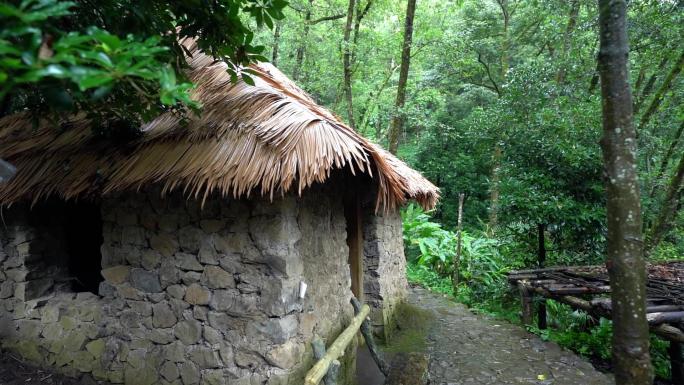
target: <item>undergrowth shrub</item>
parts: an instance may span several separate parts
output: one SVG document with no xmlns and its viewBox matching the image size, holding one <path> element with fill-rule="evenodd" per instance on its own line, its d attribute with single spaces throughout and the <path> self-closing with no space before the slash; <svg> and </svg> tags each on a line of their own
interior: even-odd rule
<svg viewBox="0 0 684 385">
<path fill-rule="evenodd" d="M 552 300 L 546 300 L 548 329 L 541 330 L 534 326 L 528 326 L 529 330 L 545 340 L 550 340 L 587 358 L 598 358 L 606 362 L 610 362 L 612 345 L 612 321 L 604 318 L 595 319 L 585 312 L 578 310 L 574 310 L 568 305 Z M 652 334 L 651 339 L 651 356 L 656 376 L 665 379 L 670 377 L 670 369 L 669 356 L 667 352 L 668 342 Z"/>
<path fill-rule="evenodd" d="M 409 265 L 409 277 L 428 286 L 437 292 L 453 295 L 453 289 L 450 278 L 454 272 L 453 259 L 457 246 L 457 237 L 455 232 L 445 229 L 438 223 L 431 221 L 431 216 L 416 205 L 409 205 L 403 212 L 404 237 Z M 474 232 L 462 231 L 462 251 L 459 263 L 459 293 L 462 301 L 471 304 L 499 299 L 505 296 L 507 292 L 506 274 L 508 267 L 499 251 L 500 241 L 482 232 Z"/>
<path fill-rule="evenodd" d="M 452 284 L 453 260 L 457 245 L 456 233 L 431 220 L 431 216 L 415 205 L 410 205 L 402 212 L 406 255 L 408 260 L 407 275 L 410 282 L 424 286 L 435 292 L 449 296 L 478 312 L 506 319 L 514 323 L 519 323 L 520 302 L 507 282 L 506 273 L 510 270 L 533 267 L 536 263 L 536 255 L 515 244 L 515 238 L 502 232 L 495 238 L 482 231 L 462 231 L 462 251 L 459 267 L 459 284 L 456 292 Z M 547 313 L 549 328 L 542 330 L 530 325 L 529 330 L 544 339 L 553 341 L 588 358 L 596 358 L 610 363 L 611 354 L 612 322 L 606 319 L 595 320 L 586 313 L 552 300 L 547 300 Z M 651 342 L 651 353 L 656 375 L 662 378 L 669 378 L 670 368 L 666 341 L 652 335 Z M 564 265 L 599 263 L 594 257 L 556 250 L 553 257 L 549 259 L 550 263 Z M 659 251 L 655 259 L 669 259 L 678 254 L 678 250 L 666 244 Z"/>
</svg>

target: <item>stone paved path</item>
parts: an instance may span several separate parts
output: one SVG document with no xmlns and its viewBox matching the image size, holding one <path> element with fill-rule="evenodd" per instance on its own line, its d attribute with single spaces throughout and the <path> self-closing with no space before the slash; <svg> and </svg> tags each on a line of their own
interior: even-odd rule
<svg viewBox="0 0 684 385">
<path fill-rule="evenodd" d="M 564 385 L 613 385 L 612 377 L 594 369 L 592 365 L 571 352 L 561 348 L 554 343 L 543 341 L 536 336 L 515 325 L 474 314 L 463 305 L 454 302 L 421 288 L 413 288 L 410 295 L 410 303 L 433 313 L 436 319 L 428 329 L 427 351 L 430 356 L 429 372 L 431 385 L 507 384 Z"/>
</svg>

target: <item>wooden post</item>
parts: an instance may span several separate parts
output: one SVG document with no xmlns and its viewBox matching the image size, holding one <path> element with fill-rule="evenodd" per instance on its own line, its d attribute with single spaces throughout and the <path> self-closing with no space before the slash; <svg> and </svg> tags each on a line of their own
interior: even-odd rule
<svg viewBox="0 0 684 385">
<path fill-rule="evenodd" d="M 360 329 L 368 347 L 372 357 L 380 370 L 385 376 L 389 376 L 389 366 L 384 360 L 381 356 L 379 352 L 372 333 L 372 329 L 371 325 L 370 320 L 366 318 L 361 325 Z M 359 314 L 361 310 L 362 306 L 358 299 L 352 297 L 351 302 L 354 308 L 355 314 Z"/>
<path fill-rule="evenodd" d="M 671 365 L 671 382 L 674 384 L 680 384 L 684 383 L 684 361 L 682 358 L 682 343 L 674 341 L 669 341 L 669 353 Z"/>
<path fill-rule="evenodd" d="M 362 301 L 364 297 L 363 284 L 363 276 L 364 272 L 363 261 L 364 257 L 363 252 L 363 236 L 362 213 L 361 205 L 357 195 L 348 196 L 345 206 L 345 213 L 347 232 L 347 242 L 349 250 L 349 255 L 348 262 L 350 267 L 351 279 L 351 290 L 355 297 Z"/>
<path fill-rule="evenodd" d="M 518 285 L 520 293 L 521 303 L 521 321 L 523 325 L 531 325 L 533 322 L 533 307 L 532 294 L 527 285 L 523 283 L 519 283 Z"/>
<path fill-rule="evenodd" d="M 540 224 L 538 226 L 538 262 L 539 268 L 544 268 L 546 260 L 545 235 L 546 224 Z M 546 299 L 542 297 L 539 303 L 538 310 L 538 327 L 542 330 L 547 328 L 547 318 Z"/>
<path fill-rule="evenodd" d="M 464 200 L 464 193 L 460 193 L 459 198 L 457 226 L 457 246 L 456 253 L 453 258 L 452 264 L 453 269 L 452 278 L 452 284 L 454 291 L 454 295 L 457 294 L 458 287 L 459 281 L 459 276 L 460 258 L 462 250 L 462 215 Z"/>
<path fill-rule="evenodd" d="M 339 372 L 340 362 L 337 360 L 333 360 L 330 365 L 329 369 L 323 380 L 326 385 L 336 385 L 337 381 L 337 377 Z M 311 343 L 313 349 L 313 353 L 314 357 L 317 361 L 321 359 L 325 356 L 326 350 L 325 345 L 321 338 L 317 335 L 315 335 Z"/>
<path fill-rule="evenodd" d="M 323 377 L 325 376 L 333 362 L 343 355 L 346 348 L 356 335 L 362 323 L 370 313 L 370 309 L 368 305 L 363 305 L 359 314 L 354 317 L 348 327 L 342 332 L 328 349 L 324 356 L 319 360 L 315 364 L 305 377 L 305 385 L 318 385 Z"/>
</svg>

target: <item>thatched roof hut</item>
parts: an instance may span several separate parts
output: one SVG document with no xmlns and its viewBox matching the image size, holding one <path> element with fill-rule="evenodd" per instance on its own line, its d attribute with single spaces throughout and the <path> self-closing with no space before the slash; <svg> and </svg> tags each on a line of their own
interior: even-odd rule
<svg viewBox="0 0 684 385">
<path fill-rule="evenodd" d="M 72 375 L 86 375 L 118 384 L 299 384 L 312 363 L 310 343 L 315 334 L 331 342 L 351 319 L 350 297 L 354 295 L 371 305 L 375 332 L 385 336 L 392 328 L 395 310 L 406 294 L 405 264 L 399 207 L 410 198 L 431 209 L 438 199 L 438 189 L 406 164 L 357 134 L 270 65 L 254 65 L 256 86 L 231 82 L 223 63 L 216 63 L 190 43 L 190 79 L 198 85 L 193 96 L 203 104 L 203 112 L 184 123 L 171 111 L 143 126 L 141 135 L 121 145 L 96 136 L 85 116 L 68 117 L 57 124 L 42 120 L 35 128 L 26 113 L 0 118 L 0 157 L 18 166 L 16 176 L 0 188 L 0 345 L 32 361 L 51 366 Z M 355 353 L 350 349 L 344 359 L 340 384 L 352 383 Z"/>
<path fill-rule="evenodd" d="M 255 87 L 242 82 L 232 84 L 224 62 L 215 62 L 213 58 L 198 51 L 194 43 L 189 42 L 187 48 L 191 51 L 189 77 L 197 86 L 192 96 L 204 106 L 200 116 L 190 116 L 187 126 L 176 113 L 168 112 L 141 127 L 143 136 L 124 145 L 118 146 L 94 137 L 90 122 L 83 115 L 69 118 L 60 123 L 64 129 L 55 129 L 55 123 L 43 121 L 37 129 L 24 113 L 0 119 L 0 157 L 15 164 L 20 171 L 10 183 L 0 186 L 0 203 L 8 203 L 27 198 L 35 201 L 55 194 L 67 199 L 94 193 L 103 194 L 141 188 L 147 184 L 162 183 L 164 192 L 179 188 L 197 197 L 205 197 L 215 190 L 226 196 L 241 197 L 258 192 L 272 197 L 294 189 L 300 193 L 314 183 L 326 181 L 333 169 L 347 167 L 350 171 L 371 175 L 378 183 L 378 207 L 392 209 L 412 198 L 426 208 L 433 208 L 439 196 L 435 186 L 400 160 L 356 133 L 331 112 L 318 105 L 304 92 L 272 65 L 259 63 L 251 68 L 259 74 L 255 79 Z"/>
</svg>

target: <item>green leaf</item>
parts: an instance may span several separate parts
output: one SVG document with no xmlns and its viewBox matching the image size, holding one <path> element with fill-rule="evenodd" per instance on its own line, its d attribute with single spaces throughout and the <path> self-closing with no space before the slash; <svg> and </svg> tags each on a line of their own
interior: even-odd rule
<svg viewBox="0 0 684 385">
<path fill-rule="evenodd" d="M 52 64 L 36 72 L 41 76 L 47 76 L 59 78 L 65 78 L 71 75 L 65 67 L 57 64 Z"/>
<path fill-rule="evenodd" d="M 265 23 L 269 28 L 269 29 L 273 29 L 274 26 L 273 21 L 269 15 L 265 15 L 264 14 L 263 19 Z"/>
<path fill-rule="evenodd" d="M 25 51 L 21 53 L 22 62 L 23 61 L 26 65 L 30 66 L 34 65 L 36 61 L 35 55 L 31 52 Z"/>
<path fill-rule="evenodd" d="M 249 85 L 254 86 L 255 86 L 255 84 L 254 79 L 250 76 L 244 73 L 242 73 L 241 76 L 243 81 Z"/>
<path fill-rule="evenodd" d="M 114 80 L 110 77 L 109 77 L 104 73 L 93 73 L 80 78 L 78 81 L 79 88 L 83 91 L 92 88 L 101 86 L 112 82 Z"/>
<path fill-rule="evenodd" d="M 114 35 L 98 29 L 91 32 L 91 33 L 96 39 L 100 41 L 107 46 L 108 49 L 112 50 L 116 50 L 122 47 L 122 42 L 118 37 Z"/>
<path fill-rule="evenodd" d="M 103 86 L 97 88 L 92 94 L 91 99 L 94 100 L 99 100 L 109 95 L 112 89 L 113 88 L 111 84 Z"/>
</svg>

